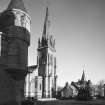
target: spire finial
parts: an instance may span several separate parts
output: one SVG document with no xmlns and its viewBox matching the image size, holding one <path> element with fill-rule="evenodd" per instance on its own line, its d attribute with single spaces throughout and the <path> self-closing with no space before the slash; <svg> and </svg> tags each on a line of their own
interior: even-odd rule
<svg viewBox="0 0 105 105">
<path fill-rule="evenodd" d="M 45 4 L 47 8 L 50 4 L 50 1 L 49 0 L 45 0 Z"/>
</svg>

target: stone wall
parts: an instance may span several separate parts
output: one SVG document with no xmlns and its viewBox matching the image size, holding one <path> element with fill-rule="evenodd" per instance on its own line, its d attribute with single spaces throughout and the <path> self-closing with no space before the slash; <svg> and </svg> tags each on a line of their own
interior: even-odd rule
<svg viewBox="0 0 105 105">
<path fill-rule="evenodd" d="M 24 83 L 24 79 L 20 81 L 16 81 L 5 71 L 5 67 L 4 66 L 0 64 L 0 105 L 14 105 L 12 104 L 19 105 L 20 104 L 22 99 L 23 99 L 24 85 L 23 87 Z"/>
</svg>

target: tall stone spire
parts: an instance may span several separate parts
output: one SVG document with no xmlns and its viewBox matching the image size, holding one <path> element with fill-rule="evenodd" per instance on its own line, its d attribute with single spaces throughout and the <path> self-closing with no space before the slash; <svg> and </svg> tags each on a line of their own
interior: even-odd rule
<svg viewBox="0 0 105 105">
<path fill-rule="evenodd" d="M 46 8 L 46 14 L 44 24 L 43 32 L 43 36 L 46 36 L 49 31 L 51 23 L 49 16 L 49 14 L 48 5 Z"/>
<path fill-rule="evenodd" d="M 11 0 L 8 6 L 7 10 L 18 9 L 23 10 L 21 11 L 27 12 L 23 2 L 23 0 Z"/>
<path fill-rule="evenodd" d="M 82 73 L 81 81 L 83 82 L 87 81 L 86 80 L 85 74 L 83 69 L 83 75 Z"/>
</svg>

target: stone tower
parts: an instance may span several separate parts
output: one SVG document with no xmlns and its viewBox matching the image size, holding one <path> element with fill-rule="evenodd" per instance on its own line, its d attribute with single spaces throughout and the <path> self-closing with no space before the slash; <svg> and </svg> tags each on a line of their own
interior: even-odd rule
<svg viewBox="0 0 105 105">
<path fill-rule="evenodd" d="M 55 52 L 56 54 L 55 45 L 55 40 L 50 31 L 51 22 L 49 16 L 49 11 L 47 6 L 46 8 L 46 14 L 45 18 L 43 31 L 42 38 L 38 40 L 38 75 L 43 77 L 42 82 L 43 89 L 42 93 L 42 97 L 46 98 L 47 97 L 54 97 L 56 92 L 56 59 Z"/>
<path fill-rule="evenodd" d="M 12 104 L 16 105 L 20 104 L 23 97 L 24 91 L 24 83 L 25 75 L 27 74 L 28 58 L 28 47 L 30 43 L 30 17 L 27 12 L 24 6 L 24 4 L 22 0 L 11 0 L 9 4 L 7 9 L 1 13 L 0 14 L 0 33 L 2 33 L 1 36 L 1 47 L 0 66 L 0 92 L 1 90 L 0 97 L 0 103 L 8 105 Z"/>
</svg>

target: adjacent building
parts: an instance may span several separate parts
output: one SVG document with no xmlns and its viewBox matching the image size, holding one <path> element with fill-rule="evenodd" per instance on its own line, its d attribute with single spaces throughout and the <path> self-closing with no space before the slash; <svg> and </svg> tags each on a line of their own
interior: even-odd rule
<svg viewBox="0 0 105 105">
<path fill-rule="evenodd" d="M 61 90 L 61 98 L 67 99 L 74 98 L 76 96 L 77 96 L 78 93 L 75 87 L 69 84 L 68 85 L 68 81 L 63 88 Z M 59 98 L 59 97 L 58 96 L 58 98 Z"/>
<path fill-rule="evenodd" d="M 31 20 L 29 15 L 25 8 L 24 4 L 22 0 L 10 0 L 10 2 L 8 6 L 4 11 L 0 13 L 0 49 L 1 47 L 0 52 L 0 105 L 14 105 L 20 105 L 22 100 L 24 97 L 24 87 L 25 77 L 28 71 L 27 69 L 28 63 L 28 48 L 30 44 L 30 26 Z"/>
</svg>

